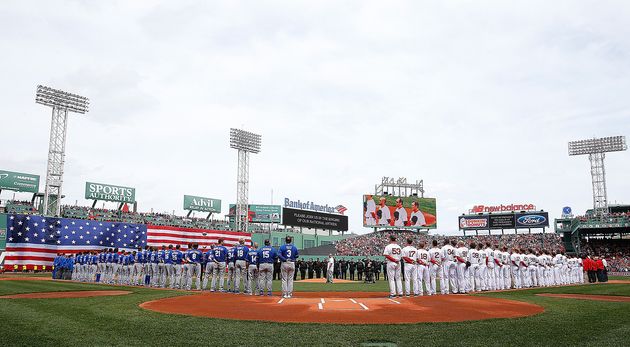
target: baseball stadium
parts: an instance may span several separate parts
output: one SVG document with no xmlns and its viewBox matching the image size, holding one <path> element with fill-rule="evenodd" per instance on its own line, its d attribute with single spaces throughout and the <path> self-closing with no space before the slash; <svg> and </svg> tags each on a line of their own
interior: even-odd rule
<svg viewBox="0 0 630 347">
<path fill-rule="evenodd" d="M 287 60 L 273 73 L 292 87 L 256 85 L 257 68 L 268 59 L 261 56 L 291 41 L 292 53 L 272 54 L 273 59 L 303 60 L 302 71 L 337 44 L 305 48 L 291 36 L 323 35 L 304 17 L 284 22 L 297 14 L 286 3 L 271 14 L 258 7 L 253 13 L 236 5 L 199 9 L 205 16 L 195 17 L 195 1 L 188 8 L 136 5 L 126 11 L 80 1 L 59 16 L 60 7 L 48 8 L 55 21 L 34 20 L 32 5 L 13 5 L 1 16 L 9 22 L 0 26 L 25 29 L 22 38 L 10 36 L 15 47 L 24 39 L 29 49 L 50 45 L 10 18 L 32 19 L 37 28 L 51 28 L 53 33 L 81 37 L 92 33 L 117 54 L 85 45 L 94 56 L 55 66 L 73 72 L 64 78 L 51 68 L 35 68 L 44 80 L 13 88 L 7 84 L 24 74 L 19 53 L 11 52 L 4 85 L 10 110 L 21 110 L 24 121 L 3 111 L 0 164 L 0 320 L 6 323 L 0 334 L 2 346 L 186 346 L 191 344 L 217 346 L 630 346 L 630 205 L 618 202 L 627 197 L 627 146 L 623 123 L 592 130 L 605 135 L 595 138 L 562 122 L 568 141 L 536 129 L 546 144 L 539 157 L 531 151 L 489 152 L 463 151 L 479 141 L 499 148 L 514 136 L 533 146 L 538 140 L 519 127 L 509 135 L 479 136 L 387 133 L 382 114 L 401 112 L 388 101 L 387 108 L 374 107 L 374 129 L 336 108 L 333 100 L 357 97 L 350 90 L 372 81 L 362 78 L 330 93 L 328 83 L 349 78 L 357 56 L 332 76 L 316 70 L 309 78 L 318 86 L 306 92 L 299 86 L 305 81 Z M 117 69 L 104 62 L 123 60 L 123 46 L 137 60 L 170 68 L 150 70 L 122 69 L 125 78 L 117 80 L 154 93 L 146 102 L 131 102 L 143 93 L 108 94 Z M 198 94 L 227 115 L 189 118 L 187 105 Z M 367 55 L 394 48 L 399 26 L 366 36 L 379 42 Z M 361 5 L 361 23 L 381 22 L 384 8 Z M 413 149 L 411 158 L 394 155 L 390 165 L 380 150 L 399 146 Z M 350 111 L 367 112 L 379 93 L 361 95 Z M 206 95 L 219 89 L 208 84 L 207 63 L 213 74 L 233 94 Z M 438 128 L 481 127 L 472 120 L 447 118 Z M 99 31 L 103 20 L 111 21 L 121 15 L 122 31 Z M 71 44 L 60 39 L 53 52 L 67 60 Z M 541 181 L 552 175 L 567 177 L 565 188 L 555 179 L 540 189 Z M 407 129 L 425 128 L 413 111 Z M 531 182 L 501 181 L 499 176 L 513 174 Z M 279 104 L 288 107 L 290 116 L 272 116 Z M 356 29 L 334 26 L 330 38 Z M 420 66 L 414 64 L 403 74 L 393 74 L 394 83 Z M 113 110 L 124 110 L 131 120 L 111 116 Z M 562 171 L 549 169 L 574 156 Z M 87 68 L 93 63 L 108 72 L 95 73 Z M 313 109 L 309 120 L 293 114 Z M 407 11 L 397 11 L 393 18 L 408 18 Z M 178 63 L 155 62 L 161 55 Z M 234 16 L 221 22 L 215 12 Z M 283 30 L 267 32 L 281 21 Z M 565 116 L 578 122 L 587 122 L 580 116 Z M 493 96 L 492 107 L 505 107 Z M 332 61 L 345 60 L 337 50 Z M 386 140 L 370 148 L 377 136 Z M 484 205 L 469 203 L 482 196 Z M 252 96 L 250 82 L 261 94 Z M 246 33 L 236 33 L 239 26 L 249 28 Z M 389 80 L 388 72 L 373 78 Z M 483 128 L 498 126 L 495 118 Z M 191 46 L 179 46 L 193 37 Z M 122 135 L 107 137 L 109 130 Z M 168 84 L 167 90 L 151 86 Z"/>
</svg>

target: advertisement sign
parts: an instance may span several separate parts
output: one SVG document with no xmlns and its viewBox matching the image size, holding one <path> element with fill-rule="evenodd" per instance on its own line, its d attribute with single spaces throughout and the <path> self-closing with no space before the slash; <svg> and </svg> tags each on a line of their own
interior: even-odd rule
<svg viewBox="0 0 630 347">
<path fill-rule="evenodd" d="M 188 195 L 184 195 L 184 201 L 183 206 L 184 210 L 190 210 L 206 212 L 217 213 L 221 213 L 221 200 L 217 199 L 201 197 Z"/>
<path fill-rule="evenodd" d="M 514 214 L 495 214 L 489 215 L 489 223 L 490 229 L 514 229 L 515 225 L 515 218 Z"/>
<path fill-rule="evenodd" d="M 288 208 L 282 208 L 283 221 L 283 225 L 320 229 L 342 231 L 348 231 L 348 217 L 343 215 L 322 213 L 318 212 Z"/>
<path fill-rule="evenodd" d="M 530 212 L 526 213 L 487 214 L 481 215 L 467 215 L 459 217 L 459 226 L 460 230 L 483 230 L 506 229 L 518 229 L 541 228 L 549 226 L 549 218 L 547 212 Z"/>
<path fill-rule="evenodd" d="M 248 207 L 248 212 L 249 222 L 256 223 L 281 223 L 281 215 L 282 207 L 279 205 L 258 205 L 250 204 Z M 229 204 L 229 212 L 230 222 L 232 222 L 234 217 L 236 213 L 234 204 Z"/>
<path fill-rule="evenodd" d="M 119 202 L 126 202 L 131 203 L 135 202 L 135 188 L 131 188 L 127 187 L 96 183 L 90 182 L 86 182 L 85 194 L 85 198 L 88 199 L 108 201 Z"/>
<path fill-rule="evenodd" d="M 285 197 L 284 202 L 284 207 L 289 208 L 301 209 L 327 213 L 334 213 L 338 212 L 337 206 L 330 205 L 326 204 L 324 205 L 320 204 L 310 201 L 303 202 L 299 199 L 295 201 Z"/>
<path fill-rule="evenodd" d="M 371 195 L 367 194 L 363 196 L 363 227 L 413 229 L 433 229 L 437 227 L 436 198 L 406 197 L 401 197 L 389 195 L 384 196 Z"/>
<path fill-rule="evenodd" d="M 547 212 L 532 212 L 530 213 L 519 213 L 515 214 L 515 226 L 518 228 L 540 228 L 549 226 L 549 217 Z"/>
<path fill-rule="evenodd" d="M 477 205 L 473 206 L 473 208 L 469 210 L 469 213 L 479 213 L 502 212 L 508 212 L 527 211 L 536 210 L 536 205 L 529 203 L 524 203 L 520 204 L 511 204 L 503 205 L 503 204 L 491 206 L 485 205 Z"/>
<path fill-rule="evenodd" d="M 4 189 L 9 190 L 21 192 L 37 193 L 39 188 L 39 182 L 40 176 L 30 174 L 15 172 L 0 170 L 0 190 Z"/>
<path fill-rule="evenodd" d="M 459 226 L 460 230 L 473 230 L 488 229 L 489 224 L 489 220 L 488 215 L 483 215 L 479 216 L 459 216 Z"/>
</svg>

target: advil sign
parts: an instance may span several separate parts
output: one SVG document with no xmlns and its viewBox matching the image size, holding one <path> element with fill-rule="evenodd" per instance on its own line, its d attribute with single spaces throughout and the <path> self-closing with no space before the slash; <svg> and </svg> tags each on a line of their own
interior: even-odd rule
<svg viewBox="0 0 630 347">
<path fill-rule="evenodd" d="M 184 210 L 204 211 L 202 212 L 221 213 L 221 200 L 217 199 L 207 198 L 195 196 L 185 195 L 184 198 Z"/>
</svg>

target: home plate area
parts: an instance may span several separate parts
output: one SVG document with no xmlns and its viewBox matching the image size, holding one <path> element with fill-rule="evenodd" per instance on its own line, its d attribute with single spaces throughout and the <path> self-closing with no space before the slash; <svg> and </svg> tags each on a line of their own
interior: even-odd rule
<svg viewBox="0 0 630 347">
<path fill-rule="evenodd" d="M 295 293 L 293 298 L 286 299 L 275 296 L 255 296 L 205 292 L 198 294 L 173 297 L 142 303 L 140 307 L 157 312 L 223 319 L 302 323 L 363 324 L 397 324 L 429 322 L 455 322 L 459 321 L 522 317 L 538 314 L 544 311 L 542 307 L 528 303 L 488 297 L 461 295 L 451 295 L 424 297 L 389 299 L 386 293 L 337 292 L 305 292 Z"/>
</svg>

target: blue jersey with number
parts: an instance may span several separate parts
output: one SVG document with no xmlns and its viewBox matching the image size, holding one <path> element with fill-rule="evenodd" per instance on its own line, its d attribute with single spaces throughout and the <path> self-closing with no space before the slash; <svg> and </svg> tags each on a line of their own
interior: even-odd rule
<svg viewBox="0 0 630 347">
<path fill-rule="evenodd" d="M 164 250 L 160 250 L 158 253 L 158 262 L 163 263 L 164 263 L 165 259 L 165 252 Z"/>
<path fill-rule="evenodd" d="M 232 248 L 228 250 L 227 257 L 227 261 L 228 263 L 233 262 L 231 263 L 235 262 L 236 259 L 235 248 Z"/>
<path fill-rule="evenodd" d="M 171 250 L 166 250 L 164 253 L 164 263 L 169 264 L 173 264 L 173 251 Z"/>
<path fill-rule="evenodd" d="M 199 250 L 195 249 L 188 251 L 187 256 L 188 261 L 192 263 L 201 263 L 202 258 L 201 253 Z"/>
<path fill-rule="evenodd" d="M 240 245 L 235 248 L 235 252 L 236 260 L 247 260 L 247 257 L 249 252 L 249 248 L 245 246 L 240 246 Z"/>
<path fill-rule="evenodd" d="M 214 260 L 221 263 L 222 262 L 226 262 L 227 255 L 229 251 L 228 252 L 227 248 L 221 245 L 222 246 L 217 246 L 213 251 L 213 256 Z"/>
<path fill-rule="evenodd" d="M 112 263 L 118 263 L 120 257 L 118 253 L 113 253 L 112 258 Z"/>
<path fill-rule="evenodd" d="M 247 261 L 251 266 L 252 264 L 254 265 L 258 264 L 258 251 L 254 249 L 250 249 L 247 255 Z"/>
<path fill-rule="evenodd" d="M 280 247 L 279 252 L 279 257 L 282 262 L 291 261 L 295 261 L 298 257 L 298 251 L 296 247 L 294 245 L 290 244 L 285 244 Z"/>
<path fill-rule="evenodd" d="M 159 258 L 158 253 L 157 251 L 152 251 L 149 256 L 151 264 L 152 263 L 157 263 L 159 262 Z"/>
<path fill-rule="evenodd" d="M 264 246 L 258 250 L 258 264 L 267 263 L 274 263 L 277 257 L 277 253 L 275 249 L 273 247 L 269 246 Z"/>
<path fill-rule="evenodd" d="M 205 263 L 208 263 L 213 262 L 214 256 L 214 251 L 212 250 L 210 250 L 204 253 L 204 257 Z"/>
<path fill-rule="evenodd" d="M 177 250 L 176 250 L 172 252 L 172 255 L 173 263 L 177 265 L 180 265 L 182 262 L 183 255 L 181 251 Z"/>
</svg>

